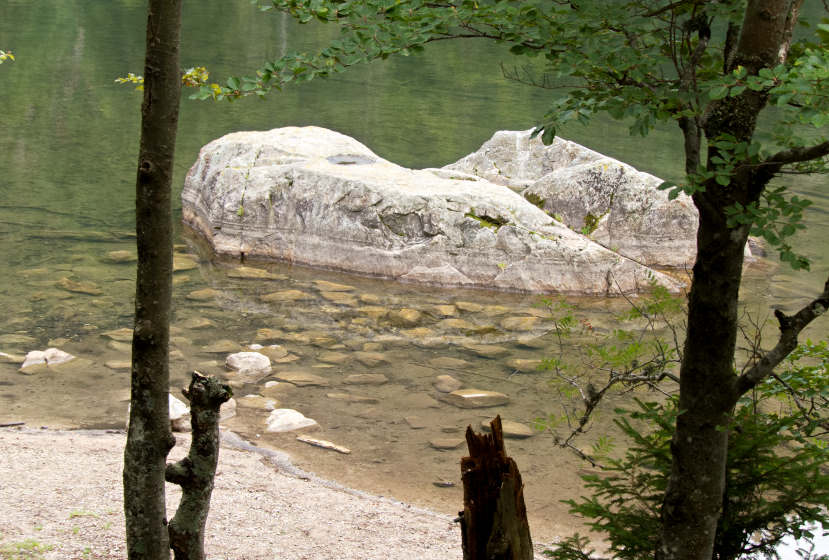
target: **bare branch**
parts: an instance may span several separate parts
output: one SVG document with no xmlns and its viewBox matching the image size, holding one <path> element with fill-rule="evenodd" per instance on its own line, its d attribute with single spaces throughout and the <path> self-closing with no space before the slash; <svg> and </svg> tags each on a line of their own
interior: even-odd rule
<svg viewBox="0 0 829 560">
<path fill-rule="evenodd" d="M 819 296 L 792 316 L 788 316 L 776 309 L 775 316 L 779 323 L 780 337 L 775 347 L 764 355 L 746 372 L 738 377 L 736 389 L 738 395 L 744 394 L 761 381 L 772 374 L 775 367 L 790 353 L 796 348 L 798 335 L 805 327 L 829 308 L 829 278 L 827 278 L 823 291 Z"/>
<path fill-rule="evenodd" d="M 792 148 L 787 150 L 783 150 L 771 156 L 759 164 L 763 166 L 772 166 L 776 170 L 785 165 L 809 161 L 821 158 L 829 154 L 829 141 L 809 147 Z"/>
<path fill-rule="evenodd" d="M 791 43 L 794 30 L 798 20 L 803 0 L 793 0 L 791 4 L 784 29 L 784 36 L 778 52 L 778 62 L 782 64 L 786 61 Z"/>
<path fill-rule="evenodd" d="M 683 5 L 697 3 L 692 0 L 679 0 L 669 4 L 646 13 L 641 16 L 647 18 L 656 16 L 672 10 Z"/>
</svg>

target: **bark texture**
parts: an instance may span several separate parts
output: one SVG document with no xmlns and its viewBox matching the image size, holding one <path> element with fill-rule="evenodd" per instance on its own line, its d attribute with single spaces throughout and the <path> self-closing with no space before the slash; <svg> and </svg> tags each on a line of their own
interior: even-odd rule
<svg viewBox="0 0 829 560">
<path fill-rule="evenodd" d="M 170 545 L 176 560 L 204 560 L 204 530 L 209 508 L 219 454 L 219 411 L 222 404 L 232 397 L 232 389 L 213 378 L 208 378 L 194 371 L 188 389 L 183 389 L 183 395 L 190 401 L 192 438 L 188 456 L 176 463 L 168 465 L 166 471 L 166 481 L 180 485 L 183 493 L 178 509 L 169 526 Z"/>
<path fill-rule="evenodd" d="M 460 515 L 464 560 L 533 560 L 532 545 L 523 494 L 523 483 L 515 461 L 506 455 L 500 415 L 491 422 L 492 434 L 477 434 L 468 426 L 466 437 L 470 455 L 461 460 L 462 479 L 464 488 L 464 510 Z"/>
<path fill-rule="evenodd" d="M 174 443 L 170 428 L 168 407 L 169 367 L 168 363 L 172 262 L 171 184 L 180 95 L 179 40 L 181 0 L 150 0 L 148 10 L 140 150 L 136 187 L 136 225 L 138 258 L 131 380 L 131 408 L 123 476 L 128 556 L 130 560 L 149 560 L 170 559 L 165 505 L 164 476 L 167 454 Z"/>
<path fill-rule="evenodd" d="M 735 169 L 729 185 L 721 186 L 712 181 L 692 197 L 699 211 L 698 250 L 688 305 L 688 327 L 680 373 L 680 414 L 672 443 L 672 471 L 662 509 L 662 544 L 657 554 L 659 559 L 710 560 L 724 491 L 728 440 L 726 429 L 738 399 L 746 390 L 746 382 L 740 382 L 733 368 L 738 322 L 737 308 L 744 250 L 750 226 L 728 227 L 724 209 L 738 202 L 745 205 L 758 200 L 773 174 L 757 166 L 746 166 Z M 796 17 L 799 0 L 749 0 L 736 47 L 728 46 L 725 54 L 727 70 L 742 64 L 751 75 L 780 63 L 779 56 L 787 51 L 792 17 Z M 709 141 L 727 133 L 747 143 L 754 134 L 758 115 L 767 103 L 767 93 L 746 90 L 743 94 L 713 102 L 704 122 L 704 132 Z M 715 147 L 709 147 L 708 161 L 718 154 Z"/>
</svg>

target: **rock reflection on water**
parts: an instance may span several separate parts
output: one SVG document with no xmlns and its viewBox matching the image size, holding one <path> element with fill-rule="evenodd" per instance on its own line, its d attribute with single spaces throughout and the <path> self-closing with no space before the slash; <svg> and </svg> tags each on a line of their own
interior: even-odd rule
<svg viewBox="0 0 829 560">
<path fill-rule="evenodd" d="M 220 376 L 235 388 L 238 413 L 224 424 L 255 444 L 288 450 L 300 467 L 351 486 L 453 513 L 462 507 L 459 461 L 465 450 L 462 437 L 468 424 L 478 430 L 497 413 L 511 426 L 508 452 L 517 460 L 525 479 L 527 504 L 538 539 L 550 538 L 575 526 L 559 500 L 578 496 L 581 486 L 577 473 L 584 467 L 571 453 L 553 447 L 549 435 L 532 431 L 533 421 L 561 407 L 561 395 L 549 385 L 549 374 L 536 369 L 555 346 L 550 315 L 539 296 L 407 285 L 273 263 L 232 263 L 213 260 L 197 241 L 177 247 L 173 325 L 171 331 L 171 386 L 184 387 L 192 369 Z M 58 427 L 123 427 L 129 396 L 129 360 L 131 331 L 133 258 L 127 246 L 97 248 L 95 261 L 85 257 L 62 267 L 23 270 L 19 275 L 36 282 L 32 313 L 5 325 L 0 351 L 18 355 L 53 344 L 79 357 L 66 365 L 26 377 L 17 373 L 18 363 L 0 363 L 3 405 L 0 420 Z M 611 330 L 612 311 L 626 307 L 623 300 L 584 299 L 579 302 L 596 332 Z M 294 409 L 318 423 L 297 432 L 267 432 L 267 421 L 274 409 Z M 228 354 L 252 350 L 250 346 L 269 357 L 269 371 L 231 371 L 225 366 Z M 297 440 L 297 434 L 309 430 L 312 436 L 351 450 L 347 456 Z M 612 420 L 605 415 L 579 445 L 586 445 L 611 430 Z"/>
</svg>

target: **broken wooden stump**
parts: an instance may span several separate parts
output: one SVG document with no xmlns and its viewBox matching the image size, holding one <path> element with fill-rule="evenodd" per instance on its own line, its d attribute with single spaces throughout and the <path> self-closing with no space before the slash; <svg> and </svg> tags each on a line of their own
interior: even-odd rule
<svg viewBox="0 0 829 560">
<path fill-rule="evenodd" d="M 461 459 L 461 467 L 464 490 L 464 511 L 459 513 L 462 534 L 463 560 L 533 560 L 533 551 L 523 494 L 523 483 L 515 461 L 506 455 L 500 415 L 490 423 L 492 434 L 477 434 L 469 426 L 465 434 L 470 455 Z"/>
<path fill-rule="evenodd" d="M 165 475 L 167 481 L 182 486 L 182 496 L 178 509 L 167 527 L 175 560 L 204 560 L 204 532 L 219 454 L 219 410 L 222 404 L 231 398 L 232 392 L 230 387 L 219 382 L 216 378 L 207 377 L 194 370 L 189 388 L 181 390 L 190 403 L 192 438 L 188 456 L 176 463 L 167 465 Z"/>
</svg>

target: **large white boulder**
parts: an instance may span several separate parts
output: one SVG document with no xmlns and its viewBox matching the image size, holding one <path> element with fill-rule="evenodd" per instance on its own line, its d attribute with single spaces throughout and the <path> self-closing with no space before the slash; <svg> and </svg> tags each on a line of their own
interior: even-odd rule
<svg viewBox="0 0 829 560">
<path fill-rule="evenodd" d="M 184 221 L 207 238 L 218 253 L 269 258 L 408 281 L 526 291 L 590 294 L 633 292 L 648 286 L 650 278 L 677 291 L 677 282 L 599 244 L 565 226 L 511 190 L 478 177 L 449 170 L 410 170 L 384 160 L 354 139 L 326 129 L 289 127 L 263 132 L 232 133 L 205 145 L 187 176 L 182 194 Z"/>
<path fill-rule="evenodd" d="M 666 191 L 657 190 L 661 179 L 572 142 L 557 137 L 551 146 L 544 146 L 540 138 L 530 139 L 531 131 L 498 131 L 475 152 L 444 168 L 473 174 L 520 191 L 523 196 L 576 231 L 582 232 L 601 245 L 648 266 L 679 267 L 692 265 L 695 258 L 698 214 L 690 197 L 683 194 L 671 201 Z"/>
<path fill-rule="evenodd" d="M 531 138 L 531 130 L 525 131 L 498 131 L 476 151 L 451 164 L 446 165 L 442 169 L 467 173 L 484 178 L 493 183 L 506 186 L 519 192 L 531 185 L 538 179 L 554 171 L 595 161 L 605 157 L 599 153 L 557 136 L 551 146 L 544 146 L 539 137 Z"/>
</svg>

